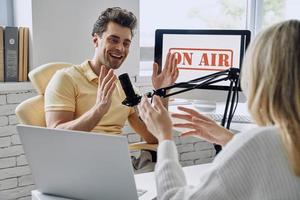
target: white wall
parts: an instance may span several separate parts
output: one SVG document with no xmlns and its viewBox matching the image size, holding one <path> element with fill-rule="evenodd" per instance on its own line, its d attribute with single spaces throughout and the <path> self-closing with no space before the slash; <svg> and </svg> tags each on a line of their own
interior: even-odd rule
<svg viewBox="0 0 300 200">
<path fill-rule="evenodd" d="M 93 48 L 91 32 L 94 23 L 102 11 L 109 7 L 118 6 L 130 10 L 139 18 L 139 0 L 50 0 L 14 0 L 15 6 L 17 9 L 15 23 L 16 26 L 29 26 L 31 35 L 30 62 L 30 70 L 44 63 L 58 61 L 68 62 L 76 64 L 79 64 L 87 59 L 92 58 L 94 50 Z M 132 76 L 138 75 L 138 70 L 140 54 L 139 49 L 139 33 L 137 31 L 134 37 L 129 54 L 119 73 L 128 72 Z"/>
<path fill-rule="evenodd" d="M 13 9 L 13 5 L 11 0 L 0 0 L 0 25 L 3 26 L 13 26 L 13 15 L 12 11 Z"/>
</svg>

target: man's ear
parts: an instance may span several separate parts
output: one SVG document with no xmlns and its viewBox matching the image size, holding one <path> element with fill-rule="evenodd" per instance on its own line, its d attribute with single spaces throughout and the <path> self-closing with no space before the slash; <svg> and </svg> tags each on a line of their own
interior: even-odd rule
<svg viewBox="0 0 300 200">
<path fill-rule="evenodd" d="M 98 34 L 94 34 L 93 38 L 92 39 L 95 49 L 97 46 L 98 48 L 99 38 L 97 35 Z"/>
</svg>

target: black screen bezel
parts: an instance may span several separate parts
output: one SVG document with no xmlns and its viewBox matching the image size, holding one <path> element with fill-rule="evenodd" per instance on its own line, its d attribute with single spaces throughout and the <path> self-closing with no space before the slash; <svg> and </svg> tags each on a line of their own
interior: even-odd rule
<svg viewBox="0 0 300 200">
<path fill-rule="evenodd" d="M 157 29 L 155 32 L 155 39 L 154 54 L 154 58 L 155 62 L 159 65 L 160 69 L 159 69 L 161 72 L 162 64 L 162 56 L 163 38 L 164 34 L 182 34 L 189 35 L 187 34 L 196 35 L 196 34 L 203 35 L 237 35 L 241 36 L 241 46 L 239 66 L 240 70 L 241 70 L 243 58 L 245 54 L 245 52 L 250 42 L 251 32 L 248 30 L 209 30 L 181 29 Z M 200 88 L 203 89 L 224 90 L 229 90 L 229 86 L 204 86 Z M 189 88 L 194 84 L 184 84 L 179 87 L 182 88 Z M 239 90 L 241 91 L 240 84 L 239 86 Z"/>
</svg>

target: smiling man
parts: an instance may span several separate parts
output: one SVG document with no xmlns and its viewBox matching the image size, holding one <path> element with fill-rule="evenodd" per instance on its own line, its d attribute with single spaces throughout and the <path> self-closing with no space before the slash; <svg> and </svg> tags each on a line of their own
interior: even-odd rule
<svg viewBox="0 0 300 200">
<path fill-rule="evenodd" d="M 92 33 L 92 39 L 95 50 L 93 58 L 77 65 L 57 71 L 49 83 L 45 93 L 45 107 L 47 127 L 86 131 L 98 132 L 112 134 L 120 134 L 127 119 L 134 130 L 148 143 L 157 143 L 156 139 L 147 129 L 145 125 L 139 118 L 134 109 L 124 106 L 121 102 L 125 99 L 125 95 L 120 83 L 114 74 L 114 70 L 119 68 L 127 57 L 137 20 L 133 13 L 118 7 L 105 9 L 98 18 L 94 25 Z M 178 76 L 178 71 L 174 55 L 168 55 L 166 63 L 162 72 L 158 74 L 158 65 L 154 62 L 153 69 L 152 81 L 155 89 L 168 86 L 174 83 Z M 167 101 L 163 102 L 167 105 Z"/>
</svg>

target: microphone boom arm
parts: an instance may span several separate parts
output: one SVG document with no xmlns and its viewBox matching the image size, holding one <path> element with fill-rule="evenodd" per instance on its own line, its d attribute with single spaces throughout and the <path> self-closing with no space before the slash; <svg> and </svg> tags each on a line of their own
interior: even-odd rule
<svg viewBox="0 0 300 200">
<path fill-rule="evenodd" d="M 235 110 L 234 105 L 237 97 L 238 98 L 239 83 L 239 79 L 240 71 L 238 68 L 231 68 L 226 70 L 218 72 L 205 76 L 185 82 L 176 83 L 176 84 L 166 87 L 155 90 L 151 94 L 151 92 L 147 94 L 147 97 L 151 98 L 155 95 L 165 98 L 178 94 L 186 92 L 194 89 L 198 89 L 207 86 L 223 81 L 230 81 L 230 85 L 228 90 L 226 102 L 223 117 L 220 124 L 228 129 L 230 129 L 231 120 L 234 114 Z M 188 86 L 190 87 L 172 93 L 168 93 L 168 91 L 174 88 L 179 88 L 187 84 L 194 84 Z M 222 149 L 220 145 L 215 144 L 216 154 Z M 229 108 L 229 113 L 227 112 Z M 236 104 L 237 106 L 237 101 Z"/>
</svg>

